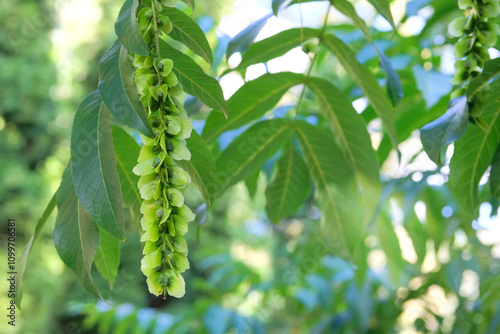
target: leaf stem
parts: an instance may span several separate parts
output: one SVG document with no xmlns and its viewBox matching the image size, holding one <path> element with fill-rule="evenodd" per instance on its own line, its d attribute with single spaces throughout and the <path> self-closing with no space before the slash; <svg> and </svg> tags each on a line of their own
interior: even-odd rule
<svg viewBox="0 0 500 334">
<path fill-rule="evenodd" d="M 154 0 L 152 0 L 151 6 L 153 14 L 153 20 L 155 32 L 155 39 L 157 55 L 159 58 L 160 54 L 159 38 L 158 23 L 158 19 L 156 11 L 156 6 L 155 8 Z"/>
<path fill-rule="evenodd" d="M 314 56 L 311 58 L 311 62 L 308 70 L 306 76 L 305 82 L 298 101 L 296 106 L 293 110 L 293 119 L 295 120 L 304 97 L 307 84 L 308 81 L 312 72 L 312 70 L 316 62 L 317 58 L 318 52 L 315 52 Z M 323 40 L 324 33 L 326 29 L 327 24 L 330 10 L 331 6 L 329 5 L 325 15 L 324 21 L 321 30 L 319 37 L 318 43 L 318 47 L 320 46 Z"/>
<path fill-rule="evenodd" d="M 33 243 L 34 243 L 40 234 L 41 229 L 42 230 L 48 219 L 50 217 L 56 206 L 56 198 L 57 190 L 53 195 L 51 199 L 43 213 L 39 220 L 35 229 L 34 238 Z"/>
</svg>

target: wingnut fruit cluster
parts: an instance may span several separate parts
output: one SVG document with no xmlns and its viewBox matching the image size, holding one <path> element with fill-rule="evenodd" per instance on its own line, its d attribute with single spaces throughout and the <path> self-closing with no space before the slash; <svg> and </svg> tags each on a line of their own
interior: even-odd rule
<svg viewBox="0 0 500 334">
<path fill-rule="evenodd" d="M 195 215 L 184 203 L 184 199 L 181 189 L 187 186 L 191 180 L 187 172 L 177 165 L 175 161 L 191 159 L 191 155 L 186 145 L 186 139 L 191 136 L 192 124 L 185 111 L 175 97 L 182 93 L 182 88 L 173 69 L 175 65 L 171 59 L 161 57 L 158 37 L 162 34 L 168 34 L 172 29 L 170 20 L 162 12 L 162 7 L 176 5 L 176 1 L 147 1 L 137 15 L 141 31 L 152 52 L 147 57 L 136 55 L 133 63 L 136 68 L 135 79 L 141 101 L 147 111 L 149 121 L 154 132 L 154 139 L 142 135 L 143 144 L 134 173 L 140 176 L 138 184 L 141 196 L 144 201 L 141 207 L 141 225 L 144 232 L 140 241 L 145 242 L 141 264 L 141 269 L 146 277 L 149 290 L 153 295 L 168 295 L 179 298 L 185 294 L 185 283 L 181 274 L 189 268 L 187 243 L 184 236 L 188 230 L 188 223 L 194 219 Z"/>
<path fill-rule="evenodd" d="M 498 35 L 500 34 L 500 28 L 497 23 L 492 20 L 500 14 L 500 5 L 498 0 L 459 0 L 458 3 L 460 9 L 464 10 L 464 16 L 457 18 L 450 23 L 448 27 L 448 32 L 453 36 L 459 38 L 454 47 L 454 53 L 457 60 L 455 64 L 455 74 L 452 80 L 452 83 L 459 86 L 454 92 L 452 97 L 460 96 L 465 94 L 466 86 L 467 82 L 481 73 L 485 61 L 490 59 L 488 49 L 496 44 Z M 482 110 L 481 105 L 481 94 L 479 94 L 476 101 L 470 101 L 473 103 L 469 107 L 470 112 L 478 114 Z"/>
</svg>

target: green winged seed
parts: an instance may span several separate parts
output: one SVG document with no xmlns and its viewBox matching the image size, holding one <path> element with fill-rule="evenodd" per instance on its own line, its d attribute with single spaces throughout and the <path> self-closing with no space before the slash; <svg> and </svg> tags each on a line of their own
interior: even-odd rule
<svg viewBox="0 0 500 334">
<path fill-rule="evenodd" d="M 148 276 L 147 277 L 146 283 L 147 282 L 149 292 L 153 295 L 158 296 L 163 292 L 164 288 L 162 284 L 161 283 L 161 277 L 162 273 L 154 271 L 144 275 Z"/>
<path fill-rule="evenodd" d="M 157 184 L 155 192 L 153 196 L 153 199 L 157 200 L 161 197 L 162 193 L 162 187 L 163 187 L 161 183 L 159 181 L 158 184 Z"/>
<path fill-rule="evenodd" d="M 166 78 L 166 84 L 170 87 L 176 86 L 179 82 L 177 77 L 174 72 L 170 72 L 168 76 Z"/>
<path fill-rule="evenodd" d="M 164 274 L 168 280 L 164 280 L 165 284 L 165 286 L 169 295 L 176 298 L 180 298 L 184 296 L 185 294 L 185 282 L 182 276 L 178 273 L 174 271 L 168 271 Z"/>
<path fill-rule="evenodd" d="M 141 9 L 138 14 L 138 19 L 139 25 L 141 29 L 145 29 L 150 23 L 153 17 L 152 12 L 153 11 L 149 8 L 145 7 L 146 8 Z"/>
<path fill-rule="evenodd" d="M 140 208 L 140 213 L 143 214 L 144 214 L 144 212 L 150 208 L 151 204 L 152 204 L 155 202 L 151 200 L 148 201 L 143 201 Z"/>
<path fill-rule="evenodd" d="M 141 242 L 151 241 L 156 242 L 159 238 L 159 229 L 157 225 L 155 224 L 153 224 L 149 226 L 149 227 L 144 233 L 141 237 Z"/>
<path fill-rule="evenodd" d="M 162 216 L 161 216 L 158 225 L 159 223 L 159 226 L 163 225 L 167 220 L 170 216 L 172 210 L 169 208 L 167 209 L 165 209 Z"/>
<path fill-rule="evenodd" d="M 187 118 L 188 117 L 188 113 L 187 112 L 183 106 L 183 104 L 178 100 L 174 97 L 172 97 L 172 100 L 174 104 L 174 106 L 178 113 L 182 114 L 183 115 Z"/>
<path fill-rule="evenodd" d="M 173 217 L 170 217 L 167 221 L 167 226 L 169 235 L 171 236 L 175 236 L 176 234 L 176 227 L 174 226 L 174 222 Z"/>
<path fill-rule="evenodd" d="M 170 252 L 174 252 L 175 250 L 168 237 L 168 236 L 164 238 L 166 245 L 170 251 Z"/>
<path fill-rule="evenodd" d="M 175 188 L 170 188 L 166 190 L 169 198 L 170 204 L 172 206 L 179 207 L 183 205 L 184 203 L 184 196 L 183 196 L 181 191 Z"/>
<path fill-rule="evenodd" d="M 145 246 L 144 246 L 142 254 L 145 255 L 152 253 L 158 250 L 159 248 L 159 247 L 156 242 L 146 241 Z"/>
<path fill-rule="evenodd" d="M 148 210 L 152 210 L 155 206 L 156 205 L 160 205 L 161 203 L 160 201 L 148 200 L 149 201 L 144 201 L 142 202 L 140 210 L 141 214 L 143 214 Z"/>
<path fill-rule="evenodd" d="M 186 204 L 183 205 L 177 209 L 177 214 L 180 216 L 184 217 L 184 219 L 188 222 L 190 222 L 194 220 L 196 216 Z"/>
<path fill-rule="evenodd" d="M 184 253 L 174 252 L 168 256 L 171 262 L 174 267 L 174 269 L 181 273 L 189 269 L 190 267 L 189 262 L 186 255 Z"/>
<path fill-rule="evenodd" d="M 144 256 L 141 261 L 141 270 L 144 272 L 149 269 L 156 268 L 160 266 L 162 262 L 162 253 L 160 249 L 157 250 Z"/>
<path fill-rule="evenodd" d="M 170 86 L 168 93 L 169 91 L 169 95 L 176 97 L 182 94 L 183 93 L 183 89 L 181 85 L 179 84 L 176 85 L 171 87 Z"/>
<path fill-rule="evenodd" d="M 187 220 L 183 217 L 179 215 L 175 214 L 172 214 L 173 221 L 175 230 L 175 235 L 178 236 L 183 236 L 187 233 L 188 229 L 188 224 Z"/>
<path fill-rule="evenodd" d="M 154 174 L 144 175 L 139 178 L 138 185 L 138 187 L 139 189 L 143 187 L 145 185 L 149 183 L 154 181 L 159 180 L 157 174 L 153 173 Z"/>
<path fill-rule="evenodd" d="M 137 176 L 147 175 L 155 173 L 155 166 L 156 168 L 155 161 L 155 157 L 152 157 L 137 164 L 133 169 L 134 174 L 139 175 Z"/>
<path fill-rule="evenodd" d="M 162 92 L 161 93 L 161 95 L 163 102 L 165 101 L 168 95 L 168 88 L 167 84 L 164 84 L 160 86 L 158 93 Z"/>
<path fill-rule="evenodd" d="M 141 226 L 144 231 L 145 231 L 149 230 L 152 225 L 155 224 L 155 221 L 150 219 L 147 219 L 147 217 L 143 216 L 140 221 Z"/>
<path fill-rule="evenodd" d="M 144 65 L 144 61 L 146 57 L 145 56 L 137 55 L 137 53 L 134 57 L 134 59 L 133 64 L 135 68 L 141 69 L 145 67 Z"/>
<path fill-rule="evenodd" d="M 175 236 L 171 239 L 173 239 L 173 245 L 174 247 L 177 252 L 186 253 L 187 255 L 188 249 L 186 239 L 181 236 Z"/>
<path fill-rule="evenodd" d="M 158 211 L 162 209 L 162 207 L 158 204 L 152 204 L 154 205 L 150 205 L 150 209 L 146 209 L 144 213 L 144 218 L 148 220 L 148 221 L 157 222 L 159 221 Z"/>
<path fill-rule="evenodd" d="M 173 147 L 172 151 L 168 153 L 173 159 L 178 160 L 190 160 L 191 158 L 191 154 L 188 148 L 182 143 L 178 140 L 174 138 L 171 138 L 170 140 Z"/>
<path fill-rule="evenodd" d="M 155 150 L 156 152 L 155 146 L 151 145 L 143 145 L 140 150 L 139 156 L 137 160 L 139 162 L 141 162 L 151 158 L 155 156 L 156 155 Z"/>
<path fill-rule="evenodd" d="M 161 225 L 161 221 L 165 221 L 170 216 L 171 210 L 170 208 L 162 208 L 156 212 L 156 217 L 158 218 L 159 224 L 160 225 Z"/>
<path fill-rule="evenodd" d="M 141 135 L 141 140 L 144 145 L 155 145 L 156 143 L 155 139 L 148 137 L 142 134 Z"/>
<path fill-rule="evenodd" d="M 157 189 L 159 183 L 160 182 L 155 180 L 155 181 L 148 183 L 144 185 L 140 188 L 140 194 L 142 199 L 147 200 L 153 199 L 155 197 L 155 193 Z"/>
<path fill-rule="evenodd" d="M 149 90 L 149 86 L 151 86 L 154 82 L 156 78 L 157 77 L 153 74 L 148 74 L 150 73 L 136 77 L 135 81 L 138 91 L 139 94 L 144 94 Z"/>
<path fill-rule="evenodd" d="M 180 167 L 176 166 L 172 166 L 170 167 L 172 174 L 172 175 L 170 179 L 169 180 L 171 184 L 175 186 L 180 188 L 185 187 L 189 182 L 190 184 L 191 180 L 189 174 Z"/>
<path fill-rule="evenodd" d="M 172 71 L 173 65 L 173 61 L 170 59 L 163 59 L 159 62 L 161 62 L 163 67 L 161 71 L 161 73 L 164 77 L 168 77 L 168 76 Z"/>
<path fill-rule="evenodd" d="M 173 135 L 177 135 L 182 129 L 182 122 L 179 116 L 168 115 L 164 118 L 166 118 L 167 129 L 166 130 L 167 133 Z"/>
<path fill-rule="evenodd" d="M 184 138 L 189 138 L 193 129 L 193 126 L 191 121 L 186 117 L 180 117 L 181 125 L 181 130 L 179 134 L 179 137 Z"/>
</svg>

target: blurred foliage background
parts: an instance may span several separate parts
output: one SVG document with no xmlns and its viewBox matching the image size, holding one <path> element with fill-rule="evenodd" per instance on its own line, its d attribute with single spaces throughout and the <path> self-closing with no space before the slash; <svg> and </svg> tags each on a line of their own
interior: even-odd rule
<svg viewBox="0 0 500 334">
<path fill-rule="evenodd" d="M 471 226 L 457 215 L 454 202 L 446 186 L 447 168 L 437 168 L 422 151 L 417 133 L 407 130 L 422 126 L 443 113 L 449 100 L 451 74 L 453 70 L 453 41 L 446 33 L 447 23 L 460 14 L 454 0 L 398 0 L 392 2 L 393 15 L 398 23 L 398 34 L 393 35 L 381 17 L 365 2 L 356 2 L 356 8 L 371 25 L 376 45 L 386 53 L 401 77 L 405 95 L 396 115 L 403 156 L 399 166 L 388 141 L 381 137 L 380 124 L 360 92 L 333 59 L 323 52 L 316 69 L 349 93 L 371 129 L 372 139 L 382 160 L 389 156 L 382 170 L 385 188 L 378 219 L 369 226 L 369 271 L 365 277 L 356 278 L 354 268 L 331 253 L 318 224 L 319 211 L 310 202 L 294 216 L 277 224 L 270 223 L 264 214 L 265 198 L 262 190 L 274 171 L 266 168 L 250 180 L 233 188 L 208 210 L 194 187 L 188 189 L 188 204 L 198 212 L 197 225 L 189 234 L 191 268 L 186 275 L 187 292 L 185 298 L 162 300 L 149 294 L 140 267 L 141 249 L 136 224 L 130 223 L 117 279 L 112 292 L 95 271 L 94 278 L 109 304 L 98 302 L 84 290 L 58 257 L 52 241 L 53 216 L 31 255 L 25 276 L 23 309 L 17 316 L 17 328 L 1 325 L 3 333 L 261 333 L 498 333 L 500 329 L 500 232 L 496 201 L 484 196 L 480 219 Z M 55 190 L 68 160 L 71 121 L 80 100 L 97 86 L 97 70 L 99 59 L 114 38 L 113 24 L 122 2 L 117 0 L 21 0 L 0 2 L 0 86 L 0 200 L 2 249 L 6 218 L 17 218 L 17 254 L 33 232 L 38 218 Z M 225 1 L 198 2 L 194 17 L 205 31 L 214 50 L 216 59 L 212 74 L 221 74 L 228 66 L 223 56 L 228 40 L 249 23 L 270 11 L 270 1 Z M 369 66 L 383 79 L 375 54 L 359 32 L 337 12 L 332 11 L 328 28 L 356 49 L 360 61 Z M 279 14 L 282 21 L 270 19 L 268 35 L 286 21 L 318 27 L 326 4 L 311 4 L 293 7 Z M 226 93 L 234 92 L 242 82 L 258 75 L 262 68 L 257 66 L 245 76 L 233 72 L 220 80 Z M 196 126 L 202 126 L 206 113 L 188 100 Z M 297 92 L 292 90 L 274 112 L 280 113 L 295 102 Z M 318 108 L 315 100 L 306 94 L 302 108 L 310 115 Z M 289 70 L 301 71 L 303 55 L 293 58 Z M 7 295 L 1 292 L 0 305 L 8 305 Z M 237 54 L 228 60 L 231 67 L 239 60 Z M 225 146 L 236 131 L 223 137 Z M 5 252 L 0 252 L 0 262 L 7 263 Z M 1 280 L 0 291 L 7 291 L 6 282 Z"/>
</svg>

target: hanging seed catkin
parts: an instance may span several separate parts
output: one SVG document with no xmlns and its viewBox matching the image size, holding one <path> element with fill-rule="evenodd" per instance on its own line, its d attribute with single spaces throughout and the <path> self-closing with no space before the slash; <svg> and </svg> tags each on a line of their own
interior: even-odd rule
<svg viewBox="0 0 500 334">
<path fill-rule="evenodd" d="M 454 54 L 457 60 L 455 64 L 455 73 L 451 82 L 459 87 L 452 94 L 452 98 L 465 95 L 468 82 L 480 74 L 485 62 L 490 59 L 488 49 L 496 44 L 498 35 L 500 34 L 500 27 L 494 20 L 500 13 L 500 4 L 499 0 L 459 0 L 458 3 L 460 9 L 464 10 L 464 16 L 454 19 L 448 26 L 448 31 L 451 36 L 459 38 L 454 47 Z M 479 91 L 475 95 L 469 102 L 469 112 L 471 121 L 476 122 L 476 118 L 481 114 L 485 101 L 485 96 L 483 91 Z"/>
<path fill-rule="evenodd" d="M 187 172 L 174 163 L 179 160 L 189 160 L 191 156 L 185 140 L 191 136 L 192 124 L 185 111 L 175 97 L 182 93 L 182 88 L 173 70 L 175 65 L 171 59 L 161 58 L 159 50 L 158 36 L 164 33 L 168 34 L 172 29 L 170 20 L 161 13 L 162 7 L 175 5 L 176 1 L 160 1 L 154 0 L 138 12 L 138 20 L 141 31 L 152 52 L 147 57 L 136 55 L 133 63 L 136 68 L 135 79 L 141 101 L 147 111 L 149 121 L 153 129 L 155 137 L 151 138 L 141 135 L 143 143 L 138 159 L 138 163 L 132 171 L 140 177 L 138 185 L 143 202 L 140 209 L 142 216 L 140 223 L 144 232 L 140 240 L 144 243 L 141 270 L 147 278 L 147 284 L 150 292 L 155 295 L 168 295 L 179 298 L 185 294 L 185 283 L 181 274 L 189 268 L 187 243 L 183 236 L 188 232 L 188 223 L 195 219 L 195 215 L 184 203 L 184 199 L 181 189 L 187 186 L 191 181 Z"/>
</svg>

